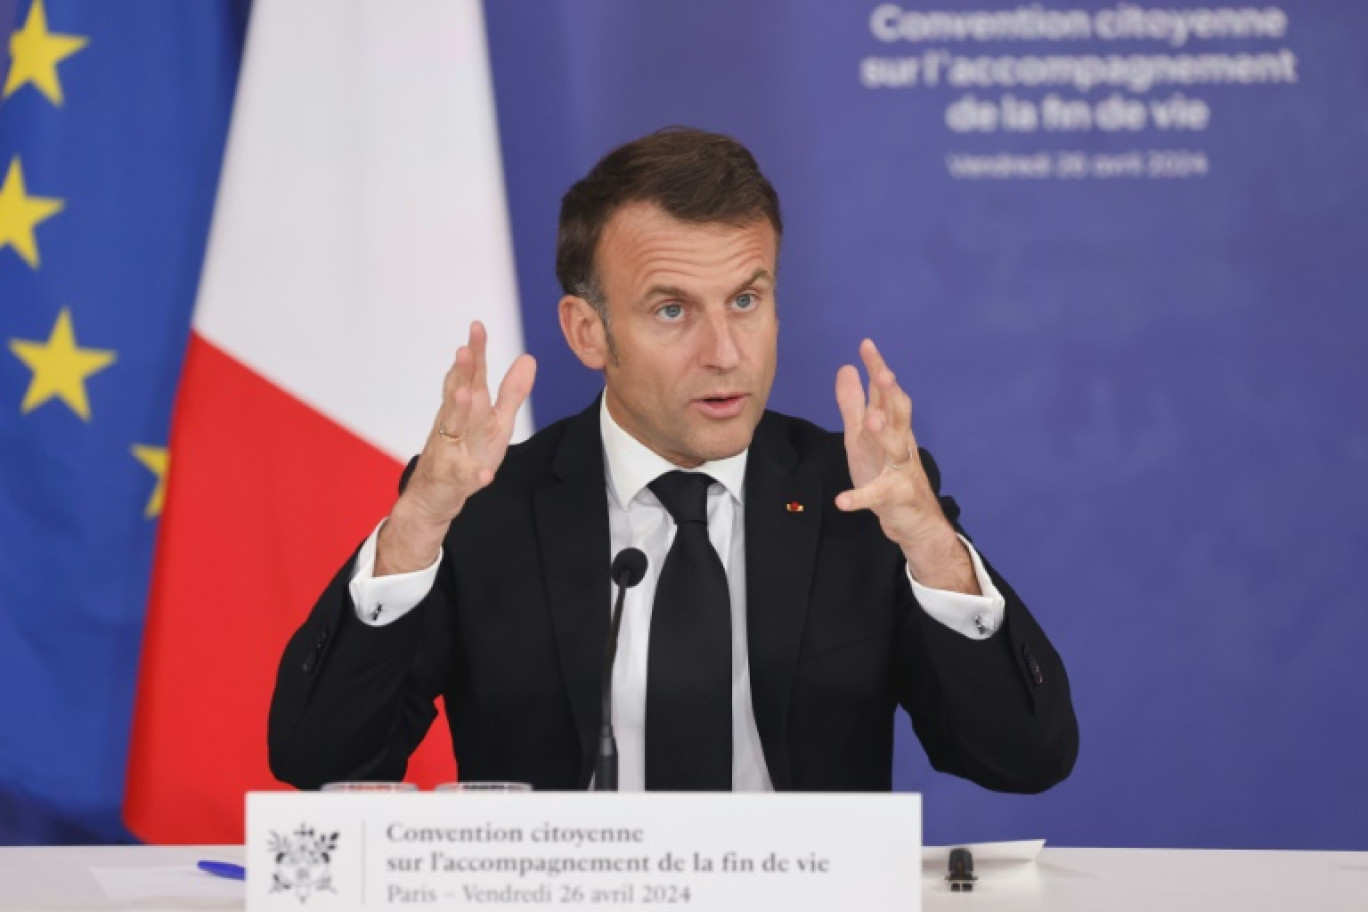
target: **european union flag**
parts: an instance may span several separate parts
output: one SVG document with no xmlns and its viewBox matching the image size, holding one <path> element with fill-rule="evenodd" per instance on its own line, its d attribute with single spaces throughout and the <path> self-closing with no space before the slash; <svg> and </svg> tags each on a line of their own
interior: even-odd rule
<svg viewBox="0 0 1368 912">
<path fill-rule="evenodd" d="M 0 0 L 0 186 L 0 694 L 0 843 L 127 841 L 120 819 L 129 731 L 150 567 L 168 461 L 168 426 L 207 235 L 247 18 L 246 0 L 116 4 L 95 0 Z"/>
</svg>

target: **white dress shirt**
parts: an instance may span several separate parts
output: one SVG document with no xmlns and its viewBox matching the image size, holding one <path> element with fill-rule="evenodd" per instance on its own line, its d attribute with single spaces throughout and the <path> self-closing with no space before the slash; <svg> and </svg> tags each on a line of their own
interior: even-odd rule
<svg viewBox="0 0 1368 912">
<path fill-rule="evenodd" d="M 627 592 L 613 677 L 613 719 L 619 750 L 619 788 L 624 791 L 645 790 L 645 715 L 650 622 L 657 580 L 675 533 L 675 523 L 647 485 L 661 474 L 678 469 L 629 435 L 611 417 L 604 402 L 599 413 L 605 457 L 611 555 L 633 545 L 646 553 L 648 564 L 644 580 Z M 715 481 L 707 493 L 708 535 L 727 573 L 731 602 L 732 646 L 733 789 L 739 791 L 773 790 L 753 712 L 747 649 L 744 481 L 748 450 L 735 456 L 703 464 L 693 471 L 709 474 Z M 375 578 L 373 574 L 378 527 L 360 549 L 349 588 L 360 620 L 375 627 L 393 622 L 419 603 L 433 585 L 441 558 L 424 570 Z M 991 636 L 1001 624 L 1005 602 L 989 578 L 976 551 L 966 542 L 982 595 L 976 596 L 927 588 L 908 576 L 919 605 L 937 621 L 975 640 Z"/>
</svg>

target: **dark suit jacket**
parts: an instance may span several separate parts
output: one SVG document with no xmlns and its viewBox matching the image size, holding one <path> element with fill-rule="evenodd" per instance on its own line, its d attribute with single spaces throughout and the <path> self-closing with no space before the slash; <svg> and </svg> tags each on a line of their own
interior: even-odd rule
<svg viewBox="0 0 1368 912">
<path fill-rule="evenodd" d="M 408 757 L 435 718 L 434 698 L 443 695 L 463 778 L 527 781 L 539 789 L 583 789 L 589 784 L 600 716 L 601 663 L 610 618 L 609 529 L 603 456 L 596 405 L 511 448 L 492 485 L 470 499 L 449 532 L 435 587 L 417 608 L 389 626 L 373 628 L 358 621 L 348 590 L 352 561 L 338 572 L 284 652 L 270 714 L 269 741 L 271 768 L 280 779 L 308 789 L 332 780 L 401 779 Z M 754 712 L 772 782 L 779 790 L 885 790 L 891 788 L 894 715 L 899 704 L 907 710 L 933 766 L 997 790 L 1031 792 L 1046 789 L 1070 773 L 1077 751 L 1077 729 L 1064 668 L 1054 648 L 1008 584 L 989 568 L 1007 601 L 1005 625 L 988 640 L 970 640 L 925 615 L 912 596 L 901 551 L 884 537 L 872 513 L 842 514 L 832 500 L 851 485 L 841 437 L 799 420 L 767 411 L 754 434 L 746 474 L 747 619 Z M 925 450 L 920 457 L 938 491 L 939 471 Z M 942 508 L 958 529 L 958 506 L 942 496 Z"/>
</svg>

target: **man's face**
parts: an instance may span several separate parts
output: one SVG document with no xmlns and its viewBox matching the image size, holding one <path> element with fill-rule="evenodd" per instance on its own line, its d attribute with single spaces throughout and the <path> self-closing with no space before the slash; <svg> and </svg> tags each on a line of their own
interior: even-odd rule
<svg viewBox="0 0 1368 912">
<path fill-rule="evenodd" d="M 718 223 L 694 224 L 677 221 L 653 204 L 637 203 L 622 207 L 606 224 L 597 249 L 596 264 L 600 287 L 606 301 L 614 348 L 609 352 L 606 335 L 601 353 L 582 360 L 605 371 L 607 404 L 613 418 L 636 439 L 674 464 L 685 467 L 735 455 L 747 447 L 766 404 L 776 368 L 778 325 L 774 292 L 778 242 L 771 224 L 763 218 L 742 227 Z"/>
</svg>

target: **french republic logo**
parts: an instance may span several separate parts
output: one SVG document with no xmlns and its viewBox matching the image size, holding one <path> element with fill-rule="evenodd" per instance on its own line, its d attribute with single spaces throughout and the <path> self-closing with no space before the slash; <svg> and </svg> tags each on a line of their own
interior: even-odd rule
<svg viewBox="0 0 1368 912">
<path fill-rule="evenodd" d="M 312 827 L 302 824 L 292 834 L 283 836 L 275 831 L 271 832 L 269 847 L 274 857 L 276 866 L 270 889 L 271 893 L 292 893 L 304 904 L 312 894 L 320 892 L 336 892 L 332 883 L 331 861 L 339 838 L 338 831 L 327 834 L 316 832 Z"/>
</svg>

